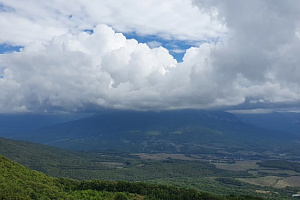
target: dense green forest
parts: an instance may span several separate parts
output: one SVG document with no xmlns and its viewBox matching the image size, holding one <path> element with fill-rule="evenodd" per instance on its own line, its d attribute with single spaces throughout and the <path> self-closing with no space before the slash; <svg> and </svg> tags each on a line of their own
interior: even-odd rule
<svg viewBox="0 0 300 200">
<path fill-rule="evenodd" d="M 117 200 L 134 199 L 154 199 L 169 200 L 182 199 L 186 200 L 191 199 L 197 199 L 201 200 L 208 199 L 216 200 L 231 199 L 260 199 L 260 198 L 248 196 L 236 196 L 232 195 L 224 197 L 205 193 L 198 192 L 195 190 L 154 184 L 150 184 L 138 182 L 112 181 L 95 180 L 89 181 L 80 181 L 64 178 L 54 178 L 33 170 L 27 168 L 12 161 L 1 155 L 0 156 L 0 199 L 6 200 L 15 199 L 105 199 Z"/>
<path fill-rule="evenodd" d="M 279 169 L 288 170 L 292 170 L 298 172 L 300 172 L 300 164 L 299 162 L 295 162 L 283 160 L 267 160 L 259 162 L 257 164 L 263 167 L 275 168 Z"/>
</svg>

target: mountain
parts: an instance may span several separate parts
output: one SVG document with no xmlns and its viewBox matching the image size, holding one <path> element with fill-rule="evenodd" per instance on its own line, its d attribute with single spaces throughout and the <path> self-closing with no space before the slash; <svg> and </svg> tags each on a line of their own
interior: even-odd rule
<svg viewBox="0 0 300 200">
<path fill-rule="evenodd" d="M 56 124 L 83 118 L 89 115 L 85 114 L 0 114 L 0 135 L 3 137 L 8 137 L 12 138 L 14 137 L 18 137 L 18 135 L 33 131 L 34 130 L 49 126 L 52 126 Z"/>
<path fill-rule="evenodd" d="M 248 123 L 258 127 L 260 127 L 272 130 L 281 131 L 297 135 L 300 135 L 300 113 L 292 112 L 271 112 L 273 113 L 255 114 L 236 114 L 237 117 L 246 123 Z"/>
<path fill-rule="evenodd" d="M 257 127 L 246 123 L 242 121 L 234 115 L 230 113 L 219 111 L 191 110 L 176 110 L 172 111 L 150 112 L 126 111 L 110 111 L 104 112 L 88 117 L 81 119 L 63 123 L 35 131 L 28 134 L 24 134 L 17 139 L 24 139 L 40 143 L 76 150 L 114 150 L 132 152 L 138 152 L 199 153 L 212 153 L 222 152 L 231 153 L 235 152 L 243 153 L 253 153 L 260 154 L 266 151 L 273 151 L 277 153 L 287 152 L 292 153 L 299 153 L 297 141 L 297 137 L 293 135 Z"/>
</svg>

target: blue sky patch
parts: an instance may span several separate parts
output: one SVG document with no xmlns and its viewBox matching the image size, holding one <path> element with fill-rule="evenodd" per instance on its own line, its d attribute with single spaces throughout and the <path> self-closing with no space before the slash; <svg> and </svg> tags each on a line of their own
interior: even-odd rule
<svg viewBox="0 0 300 200">
<path fill-rule="evenodd" d="M 19 52 L 21 48 L 24 48 L 21 46 L 15 46 L 4 44 L 0 44 L 0 54 L 10 53 L 15 51 L 18 52 Z"/>
<path fill-rule="evenodd" d="M 83 31 L 89 34 L 93 34 L 95 32 L 91 29 L 84 29 Z"/>
</svg>

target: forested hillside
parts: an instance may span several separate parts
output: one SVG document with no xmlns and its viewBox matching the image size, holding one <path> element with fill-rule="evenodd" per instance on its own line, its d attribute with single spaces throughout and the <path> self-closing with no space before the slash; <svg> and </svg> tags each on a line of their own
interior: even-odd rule
<svg viewBox="0 0 300 200">
<path fill-rule="evenodd" d="M 63 178 L 54 178 L 39 172 L 31 170 L 8 159 L 1 155 L 0 156 L 0 199 L 4 199 L 8 200 L 13 199 L 105 199 L 115 200 L 136 199 L 153 199 L 172 200 L 179 199 L 190 200 L 197 199 L 201 200 L 210 199 L 214 200 L 233 199 L 258 199 L 257 197 L 245 196 L 232 196 L 222 197 L 204 193 L 200 193 L 194 190 L 160 185 L 141 183 L 138 182 L 134 183 L 119 181 L 118 182 L 97 180 L 89 181 L 79 181 Z"/>
<path fill-rule="evenodd" d="M 239 195 L 248 195 L 267 198 L 278 199 L 284 199 L 299 191 L 298 182 L 298 173 L 290 168 L 286 168 L 287 161 L 276 161 L 277 165 L 275 166 L 273 160 L 265 160 L 264 163 L 272 162 L 273 166 L 279 168 L 290 169 L 290 171 L 271 169 L 260 166 L 262 164 L 256 165 L 254 160 L 243 161 L 225 160 L 219 155 L 213 155 L 206 157 L 199 155 L 169 154 L 131 154 L 119 152 L 76 152 L 49 146 L 31 143 L 31 142 L 11 140 L 10 139 L 0 138 L 0 154 L 31 169 L 35 170 L 57 178 L 66 177 L 73 179 L 86 181 L 96 179 L 100 180 L 121 181 L 139 182 L 155 184 L 160 184 L 193 189 L 199 192 L 205 192 L 221 196 L 227 196 L 232 194 Z M 265 183 L 265 185 L 257 185 L 260 183 Z M 208 161 L 215 158 L 214 162 Z M 278 189 L 276 185 L 282 185 Z M 241 169 L 236 171 L 230 169 Z"/>
</svg>

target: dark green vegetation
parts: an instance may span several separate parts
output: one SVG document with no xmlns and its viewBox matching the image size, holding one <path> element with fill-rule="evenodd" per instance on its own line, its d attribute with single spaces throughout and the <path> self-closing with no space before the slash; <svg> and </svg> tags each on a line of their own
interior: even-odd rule
<svg viewBox="0 0 300 200">
<path fill-rule="evenodd" d="M 51 177 L 39 172 L 34 171 L 15 163 L 0 155 L 0 199 L 4 199 L 8 200 L 13 199 L 74 199 L 81 199 L 86 196 L 93 197 L 96 199 L 113 199 L 116 195 L 116 193 L 109 192 L 105 191 L 98 192 L 87 190 L 77 190 L 76 187 L 78 184 L 77 182 L 64 179 L 58 179 Z M 126 197 L 130 195 L 128 194 Z"/>
<path fill-rule="evenodd" d="M 260 166 L 264 167 L 275 168 L 285 170 L 291 170 L 300 173 L 300 163 L 298 162 L 294 162 L 283 160 L 266 160 L 264 161 L 256 163 Z"/>
<path fill-rule="evenodd" d="M 239 181 L 238 179 L 256 178 L 246 171 L 229 171 L 216 168 L 213 164 L 195 159 L 193 160 L 194 155 L 181 155 L 169 154 L 165 155 L 156 154 L 155 156 L 162 159 L 153 160 L 149 158 L 154 154 L 145 154 L 143 160 L 136 156 L 125 153 L 118 153 L 108 152 L 104 153 L 90 152 L 75 152 L 48 146 L 19 141 L 11 140 L 0 138 L 0 153 L 8 157 L 33 169 L 35 169 L 56 177 L 67 177 L 80 180 L 100 179 L 117 181 L 121 180 L 132 181 L 141 181 L 153 184 L 161 184 L 183 188 L 188 188 L 221 196 L 227 196 L 231 194 L 240 195 L 246 195 L 276 199 L 285 199 L 300 190 L 300 188 L 290 187 L 279 189 L 249 184 Z M 265 194 L 256 192 L 258 191 L 269 191 Z"/>
<path fill-rule="evenodd" d="M 160 179 L 148 182 L 152 183 L 156 183 L 175 186 L 178 187 L 186 187 L 202 191 L 209 193 L 221 195 L 227 195 L 234 194 L 238 196 L 241 195 L 246 195 L 255 197 L 259 198 L 259 197 L 267 199 L 282 200 L 289 199 L 291 196 L 299 191 L 299 186 L 298 188 L 292 187 L 288 187 L 280 189 L 271 187 L 254 185 L 245 183 L 231 178 L 220 178 L 222 179 L 216 178 L 207 177 L 205 178 L 184 178 L 164 179 Z"/>
<path fill-rule="evenodd" d="M 233 199 L 258 199 L 257 197 L 245 196 L 233 196 L 221 197 L 205 193 L 201 193 L 194 190 L 154 184 L 121 182 L 105 181 L 96 180 L 90 181 L 79 181 L 63 178 L 56 178 L 50 177 L 42 173 L 34 171 L 15 163 L 0 155 L 0 199 L 4 199 L 8 200 L 13 199 L 104 199 L 118 200 L 135 199 L 152 199 L 173 200 L 177 199 L 192 200 L 213 199 L 211 200 Z"/>
<path fill-rule="evenodd" d="M 213 165 L 206 162 L 193 160 L 188 161 L 171 159 L 154 161 L 152 160 L 144 160 L 132 155 L 124 153 L 102 153 L 92 152 L 86 153 L 75 152 L 48 146 L 30 143 L 30 142 L 17 141 L 1 138 L 0 139 L 0 153 L 32 169 L 38 170 L 57 177 L 68 177 L 76 179 L 97 179 L 134 181 L 151 180 L 161 178 L 192 177 L 201 177 L 216 176 L 220 177 L 224 176 L 241 177 L 247 177 L 251 175 L 244 172 L 235 172 L 218 169 Z"/>
<path fill-rule="evenodd" d="M 0 138 L 0 154 L 1 154 L 23 165 L 32 169 L 44 172 L 51 175 L 58 176 L 62 176 L 64 175 L 59 173 L 68 166 L 68 168 L 74 168 L 81 169 L 79 167 L 88 168 L 94 167 L 89 159 L 93 159 L 88 154 L 80 153 L 54 147 L 23 141 L 19 141 L 2 138 Z"/>
</svg>

